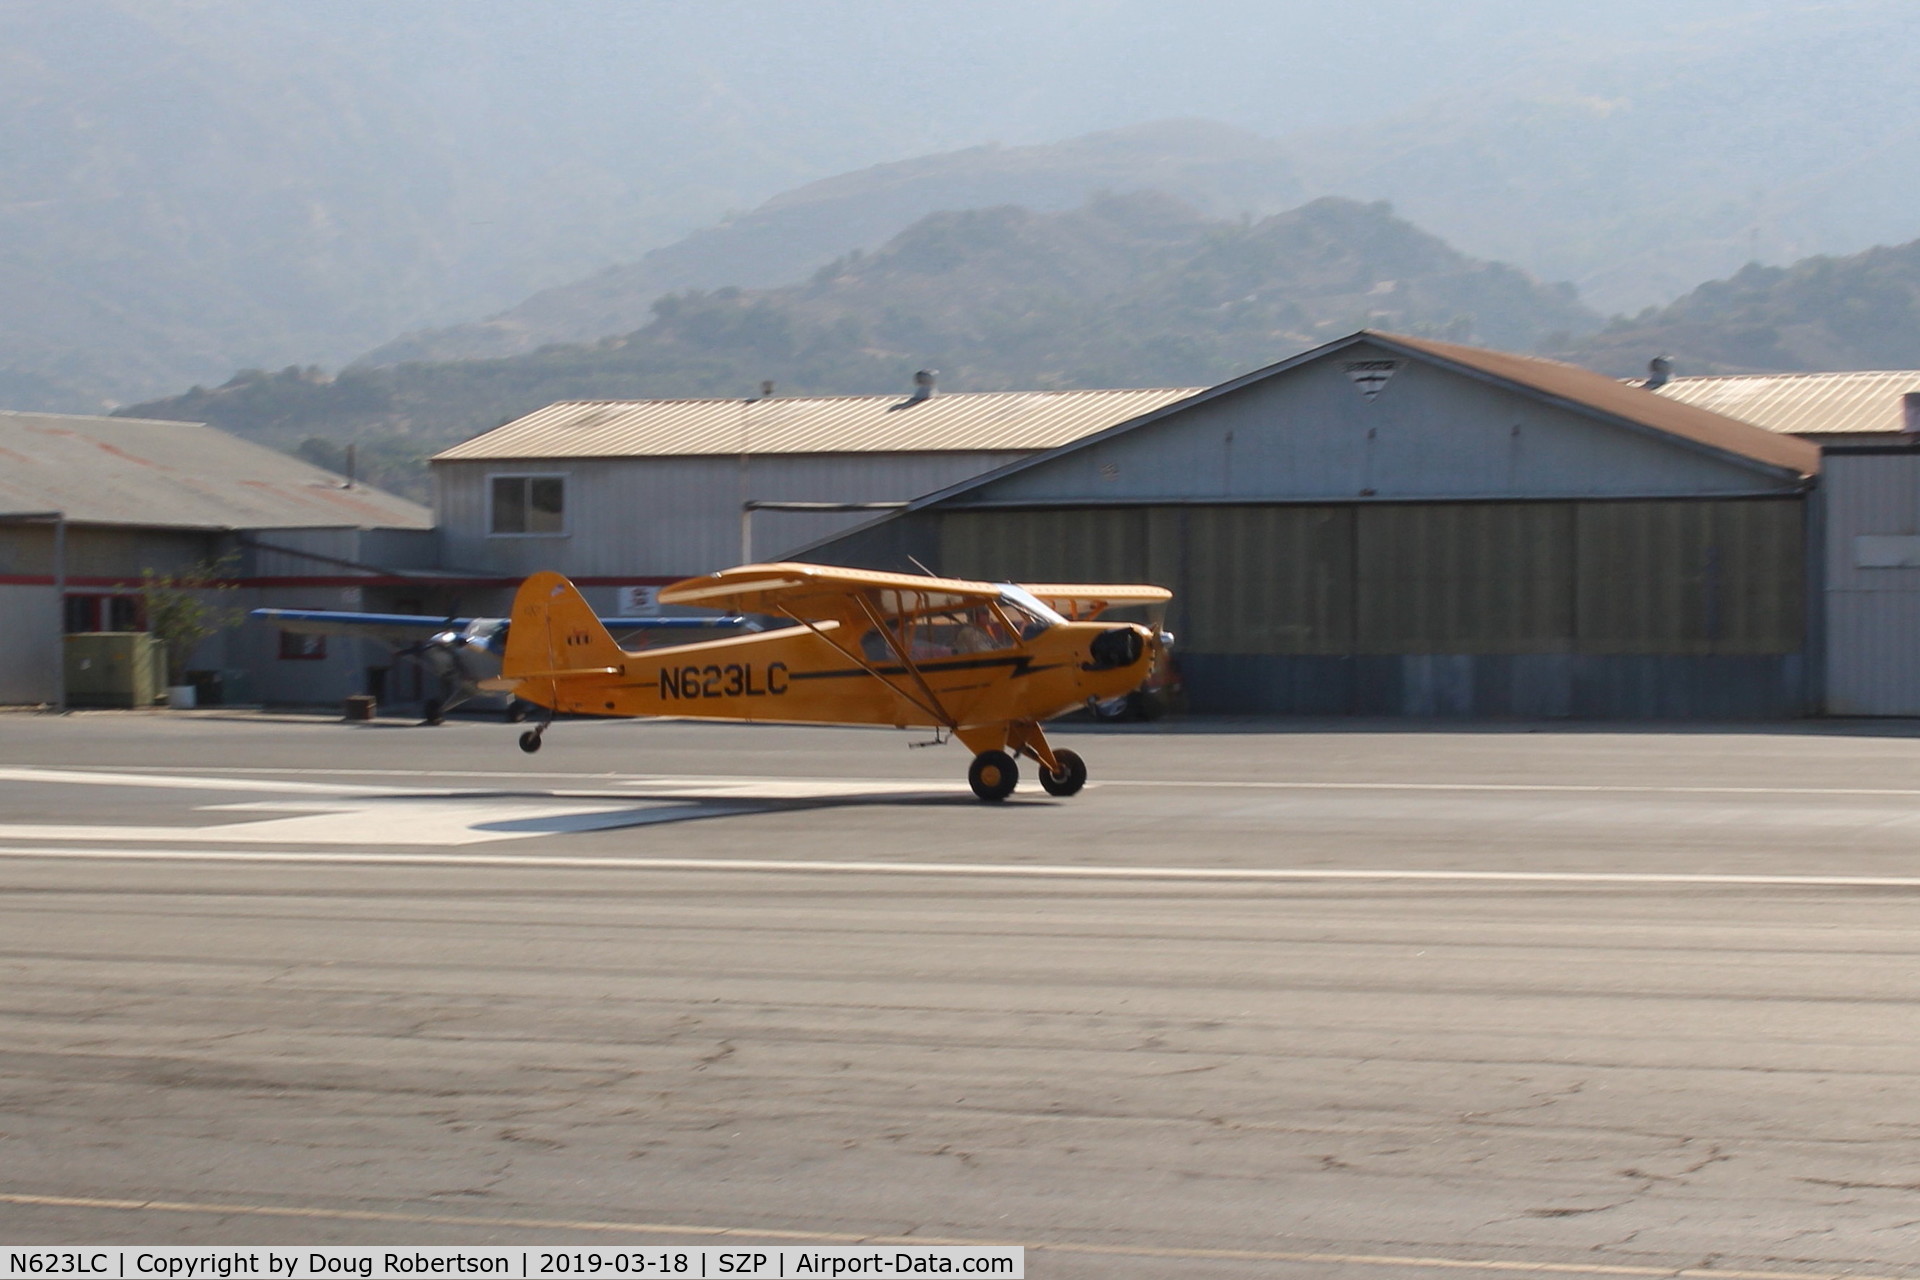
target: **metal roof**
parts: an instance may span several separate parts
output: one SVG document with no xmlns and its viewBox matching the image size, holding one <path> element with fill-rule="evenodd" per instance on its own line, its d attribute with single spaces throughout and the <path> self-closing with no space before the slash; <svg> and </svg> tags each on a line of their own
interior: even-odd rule
<svg viewBox="0 0 1920 1280">
<path fill-rule="evenodd" d="M 1707 410 L 1664 399 L 1645 390 L 1567 363 L 1376 331 L 1363 330 L 1212 387 L 1191 397 L 1198 405 L 1362 343 L 1418 355 L 1610 419 L 1668 435 L 1796 477 L 1812 476 L 1820 470 L 1821 450 L 1815 445 Z M 935 506 L 1103 440 L 1148 427 L 1185 409 L 1186 405 L 1170 405 L 1143 412 L 1138 418 L 1112 426 L 1087 439 L 1075 440 L 913 500 L 906 512 Z M 904 514 L 896 511 L 855 529 L 875 527 Z"/>
<path fill-rule="evenodd" d="M 433 461 L 681 456 L 691 455 L 1026 451 L 1052 448 L 1196 394 L 1199 388 L 934 394 L 921 400 L 896 396 L 775 397 L 749 400 L 560 401 L 435 455 Z"/>
<path fill-rule="evenodd" d="M 1862 371 L 1844 372 L 1677 377 L 1656 391 L 1660 396 L 1736 418 L 1781 433 L 1817 435 L 1900 433 L 1903 429 L 1903 395 L 1920 392 L 1920 371 Z"/>
<path fill-rule="evenodd" d="M 1408 349 L 1602 414 L 1725 453 L 1808 477 L 1820 470 L 1819 447 L 1712 408 L 1669 397 L 1563 362 L 1387 333 L 1363 331 L 1354 338 L 1366 338 L 1384 346 Z"/>
<path fill-rule="evenodd" d="M 421 505 L 364 485 L 346 489 L 339 475 L 199 423 L 0 411 L 0 514 L 62 511 L 70 521 L 81 523 L 207 529 L 330 527 L 431 528 L 432 514 Z"/>
</svg>

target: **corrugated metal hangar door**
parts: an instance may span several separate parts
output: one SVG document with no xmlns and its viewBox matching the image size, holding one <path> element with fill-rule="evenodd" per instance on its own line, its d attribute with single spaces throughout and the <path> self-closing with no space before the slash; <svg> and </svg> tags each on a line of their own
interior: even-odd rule
<svg viewBox="0 0 1920 1280">
<path fill-rule="evenodd" d="M 1788 497 L 1756 499 L 1151 506 L 943 512 L 937 515 L 940 571 L 961 576 L 1063 581 L 1152 581 L 1173 587 L 1177 658 L 1197 710 L 1309 714 L 1740 718 L 1804 713 L 1804 504 Z"/>
</svg>

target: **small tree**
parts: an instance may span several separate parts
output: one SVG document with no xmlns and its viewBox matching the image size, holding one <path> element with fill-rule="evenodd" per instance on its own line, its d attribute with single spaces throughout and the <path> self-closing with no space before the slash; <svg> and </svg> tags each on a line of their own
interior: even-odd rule
<svg viewBox="0 0 1920 1280">
<path fill-rule="evenodd" d="M 176 573 L 160 574 L 151 569 L 143 570 L 141 592 L 149 630 L 163 646 L 169 686 L 184 684 L 186 665 L 194 649 L 205 640 L 243 621 L 244 609 L 230 602 L 237 588 L 225 579 L 236 561 L 231 556 L 215 561 L 198 562 Z"/>
</svg>

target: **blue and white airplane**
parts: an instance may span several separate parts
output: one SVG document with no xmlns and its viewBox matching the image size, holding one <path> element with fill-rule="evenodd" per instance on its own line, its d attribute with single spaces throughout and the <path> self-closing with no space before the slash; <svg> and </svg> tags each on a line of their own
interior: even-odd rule
<svg viewBox="0 0 1920 1280">
<path fill-rule="evenodd" d="M 248 615 L 292 634 L 335 635 L 373 640 L 387 646 L 398 659 L 415 663 L 437 680 L 440 691 L 422 703 L 423 718 L 427 724 L 438 724 L 451 711 L 483 692 L 479 682 L 497 676 L 510 627 L 509 618 L 470 618 L 343 611 L 260 608 Z M 646 633 L 693 631 L 760 631 L 758 622 L 745 616 L 708 616 L 704 617 L 606 617 L 598 620 L 627 648 L 644 648 Z M 527 709 L 516 701 L 507 708 L 508 720 L 522 720 Z"/>
</svg>

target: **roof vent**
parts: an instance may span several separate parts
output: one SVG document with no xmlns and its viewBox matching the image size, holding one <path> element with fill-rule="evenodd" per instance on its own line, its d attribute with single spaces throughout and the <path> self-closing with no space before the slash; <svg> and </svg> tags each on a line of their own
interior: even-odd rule
<svg viewBox="0 0 1920 1280">
<path fill-rule="evenodd" d="M 1672 369 L 1671 361 L 1667 355 L 1662 354 L 1649 361 L 1649 376 L 1643 384 L 1643 389 L 1656 390 L 1665 386 L 1670 381 Z"/>
<path fill-rule="evenodd" d="M 1920 392 L 1909 391 L 1903 394 L 1903 410 L 1902 429 L 1903 433 L 1920 434 Z"/>
<path fill-rule="evenodd" d="M 915 372 L 913 376 L 914 390 L 908 398 L 889 405 L 887 411 L 891 412 L 909 409 L 930 400 L 935 393 L 936 370 L 923 369 Z"/>
</svg>

